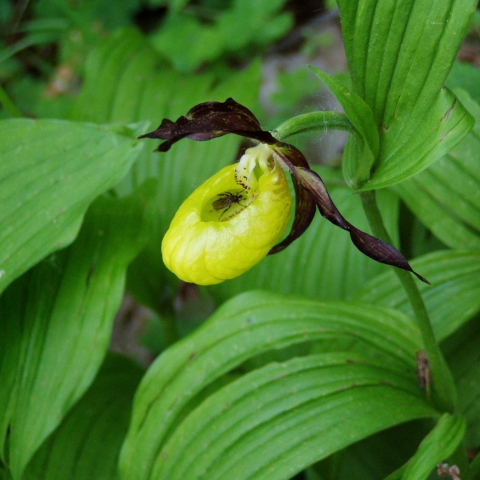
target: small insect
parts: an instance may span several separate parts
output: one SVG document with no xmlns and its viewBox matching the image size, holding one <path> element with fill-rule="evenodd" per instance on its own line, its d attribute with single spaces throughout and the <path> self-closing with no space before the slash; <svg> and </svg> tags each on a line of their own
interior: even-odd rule
<svg viewBox="0 0 480 480">
<path fill-rule="evenodd" d="M 225 212 L 231 208 L 233 204 L 237 203 L 237 204 L 241 205 L 241 201 L 245 198 L 242 192 L 236 194 L 229 192 L 224 192 L 226 193 L 221 193 L 217 195 L 219 198 L 212 203 L 212 207 L 216 210 L 220 210 L 224 209 L 219 218 L 221 218 Z"/>
</svg>

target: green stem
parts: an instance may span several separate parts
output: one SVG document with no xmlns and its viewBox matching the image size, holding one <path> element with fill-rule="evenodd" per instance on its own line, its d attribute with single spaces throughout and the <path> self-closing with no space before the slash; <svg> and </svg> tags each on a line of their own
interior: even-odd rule
<svg viewBox="0 0 480 480">
<path fill-rule="evenodd" d="M 435 396 L 434 401 L 438 408 L 444 411 L 452 412 L 455 404 L 455 390 L 454 381 L 436 341 L 429 317 L 422 297 L 413 277 L 409 272 L 395 268 L 394 270 L 402 285 L 407 295 L 416 318 L 429 364 L 430 370 Z M 362 204 L 371 228 L 374 235 L 384 241 L 391 244 L 392 242 L 383 222 L 374 191 L 360 192 Z"/>
<path fill-rule="evenodd" d="M 355 130 L 347 116 L 343 113 L 328 111 L 320 111 L 299 115 L 288 120 L 272 131 L 272 135 L 279 140 L 283 141 L 290 136 L 303 133 L 333 130 L 341 130 L 354 132 Z"/>
</svg>

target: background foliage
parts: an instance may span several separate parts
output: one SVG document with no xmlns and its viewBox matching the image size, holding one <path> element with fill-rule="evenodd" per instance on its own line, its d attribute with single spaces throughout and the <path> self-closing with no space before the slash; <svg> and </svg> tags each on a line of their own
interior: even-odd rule
<svg viewBox="0 0 480 480">
<path fill-rule="evenodd" d="M 291 479 L 437 479 L 437 464 L 458 465 L 462 479 L 480 479 L 480 299 L 480 93 L 478 53 L 480 15 L 473 0 L 339 1 L 340 12 L 330 3 L 238 0 L 124 0 L 114 9 L 108 0 L 40 0 L 36 2 L 0 2 L 0 80 L 0 479 Z M 178 206 L 194 188 L 236 157 L 244 145 L 239 137 L 227 136 L 207 142 L 181 142 L 164 155 L 152 152 L 158 143 L 136 138 L 167 118 L 176 119 L 197 103 L 233 97 L 256 113 L 270 129 L 299 113 L 312 113 L 325 93 L 328 86 L 353 126 L 342 157 L 315 166 L 345 218 L 363 230 L 370 231 L 359 193 L 375 190 L 384 223 L 395 244 L 433 285 L 418 284 L 448 375 L 442 380 L 454 393 L 447 408 L 437 380 L 427 389 L 419 387 L 416 356 L 425 348 L 423 331 L 407 293 L 391 268 L 373 262 L 353 248 L 346 233 L 317 216 L 306 233 L 282 253 L 269 257 L 239 278 L 208 288 L 182 284 L 163 265 L 159 245 Z M 109 352 L 110 337 L 126 333 L 113 322 L 126 294 L 136 302 L 133 318 L 135 359 Z M 329 50 L 334 35 L 316 29 L 327 21 L 342 32 L 349 69 L 329 77 L 319 53 Z M 324 124 L 312 134 L 287 139 L 318 159 L 319 137 L 334 135 Z M 303 67 L 281 71 L 272 90 L 267 76 L 273 58 Z M 478 50 L 465 64 L 455 60 L 464 38 Z M 150 309 L 145 320 L 137 314 L 139 304 Z"/>
</svg>

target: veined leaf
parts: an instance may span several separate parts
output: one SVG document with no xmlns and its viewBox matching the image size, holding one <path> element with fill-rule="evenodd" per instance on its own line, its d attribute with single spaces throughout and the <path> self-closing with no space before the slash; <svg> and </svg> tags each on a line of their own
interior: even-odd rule
<svg viewBox="0 0 480 480">
<path fill-rule="evenodd" d="M 380 133 L 380 150 L 375 162 L 373 175 L 362 189 L 381 188 L 401 181 L 421 171 L 450 150 L 472 127 L 473 121 L 468 113 L 449 90 L 443 87 L 476 5 L 475 0 L 404 0 L 396 2 L 384 2 L 377 0 L 340 0 L 342 30 L 354 89 L 372 109 Z"/>
<path fill-rule="evenodd" d="M 377 124 L 389 129 L 394 117 L 398 117 L 401 110 L 422 109 L 435 103 L 440 91 L 444 86 L 460 45 L 467 30 L 470 18 L 476 6 L 476 2 L 472 0 L 402 0 L 398 2 L 384 2 L 377 0 L 340 0 L 342 31 L 354 89 L 372 108 Z"/>
<path fill-rule="evenodd" d="M 456 89 L 456 94 L 475 119 L 476 123 L 473 129 L 463 141 L 446 156 L 423 172 L 411 179 L 396 186 L 396 190 L 407 205 L 415 214 L 432 232 L 440 241 L 453 248 L 480 248 L 480 164 L 479 160 L 480 142 L 480 105 L 471 99 L 466 92 Z"/>
<path fill-rule="evenodd" d="M 77 404 L 71 410 L 60 425 L 40 448 L 28 466 L 22 479 L 29 480 L 50 479 L 65 480 L 118 479 L 117 464 L 120 447 L 128 427 L 134 392 L 144 371 L 127 359 L 118 356 L 108 355 L 94 382 Z"/>
<path fill-rule="evenodd" d="M 364 358 L 349 353 L 314 355 L 293 359 L 284 363 L 273 363 L 248 374 L 211 395 L 179 425 L 157 457 L 152 478 L 189 479 L 205 478 L 222 479 L 228 475 L 236 479 L 287 479 L 308 465 L 353 442 L 385 427 L 419 416 L 428 416 L 433 413 L 427 405 L 417 397 L 418 389 L 415 384 L 390 371 L 369 364 Z"/>
<path fill-rule="evenodd" d="M 90 209 L 78 238 L 70 247 L 53 255 L 35 267 L 12 284 L 0 298 L 0 385 L 0 410 L 2 414 L 0 428 L 0 441 L 2 458 L 7 458 L 14 479 L 19 479 L 26 465 L 41 443 L 58 425 L 65 415 L 91 384 L 108 348 L 114 316 L 123 296 L 126 267 L 146 242 L 146 211 L 148 207 L 148 192 L 141 192 L 135 197 L 128 197 L 120 201 L 101 198 Z"/>
<path fill-rule="evenodd" d="M 50 253 L 63 247 L 73 241 L 79 229 L 85 211 L 90 203 L 100 194 L 117 183 L 136 159 L 142 146 L 134 140 L 135 134 L 130 128 L 114 126 L 99 126 L 91 124 L 52 120 L 15 119 L 0 121 L 0 202 L 2 206 L 0 214 L 0 293 L 13 280 Z"/>
<path fill-rule="evenodd" d="M 480 251 L 441 251 L 426 255 L 411 261 L 412 267 L 419 270 L 428 277 L 432 285 L 418 285 L 430 316 L 437 340 L 441 341 L 458 329 L 464 323 L 480 311 L 480 298 L 478 294 L 480 287 Z M 389 271 L 368 283 L 363 289 L 352 297 L 357 301 L 362 301 L 397 309 L 413 316 L 410 304 L 402 287 L 393 272 Z"/>
<path fill-rule="evenodd" d="M 210 320 L 191 335 L 164 352 L 151 367 L 142 381 L 136 396 L 131 426 L 122 451 L 120 464 L 123 478 L 134 479 L 154 478 L 155 464 L 163 462 L 161 453 L 189 413 L 195 398 L 209 385 L 228 372 L 261 353 L 308 341 L 345 337 L 357 340 L 370 348 L 370 358 L 381 358 L 380 363 L 392 372 L 392 378 L 400 375 L 413 389 L 389 386 L 359 389 L 358 398 L 355 389 L 340 392 L 336 395 L 307 403 L 296 411 L 291 405 L 291 414 L 285 413 L 284 421 L 289 418 L 299 429 L 303 425 L 308 429 L 313 417 L 325 414 L 325 423 L 334 429 L 335 419 L 346 415 L 346 408 L 352 413 L 350 400 L 354 398 L 361 404 L 360 412 L 372 407 L 376 416 L 382 408 L 386 414 L 380 422 L 388 418 L 387 410 L 398 420 L 397 414 L 401 411 L 406 415 L 400 420 L 391 422 L 388 426 L 410 419 L 434 414 L 420 396 L 413 395 L 413 390 L 417 391 L 414 352 L 420 347 L 418 331 L 409 318 L 394 311 L 338 302 L 316 302 L 260 292 L 239 295 L 219 309 Z M 347 445 L 348 439 L 334 441 L 329 436 L 326 445 L 314 442 L 312 449 L 296 444 L 294 435 L 289 446 L 291 455 L 298 448 L 305 463 L 321 458 L 323 450 L 327 454 L 333 452 L 327 446 L 330 440 L 340 449 Z M 263 408 L 257 411 L 250 406 L 247 410 L 262 432 L 269 431 L 268 427 L 261 428 Z M 366 436 L 388 425 L 378 425 L 372 430 L 365 425 L 375 421 L 368 413 L 364 425 L 358 427 Z M 239 379 L 240 387 L 235 387 L 236 383 L 226 386 L 226 395 L 236 388 L 240 391 L 251 388 L 251 381 Z M 250 454 L 249 442 L 244 443 L 239 438 L 238 455 Z M 212 400 L 211 405 L 229 406 L 219 390 L 220 403 Z M 374 402 L 375 392 L 382 398 L 381 407 Z M 329 424 L 327 419 L 329 408 L 336 412 Z M 282 421 L 274 426 L 280 436 Z M 263 434 L 256 439 L 265 447 Z M 320 382 L 323 375 L 317 374 L 314 382 Z M 255 456 L 260 462 L 262 456 L 259 450 Z M 268 402 L 268 394 L 261 403 Z M 272 477 L 261 478 L 287 478 L 283 476 Z M 221 467 L 216 474 L 221 475 Z M 401 407 L 398 411 L 394 405 Z M 301 439 L 307 441 L 308 436 Z"/>
</svg>

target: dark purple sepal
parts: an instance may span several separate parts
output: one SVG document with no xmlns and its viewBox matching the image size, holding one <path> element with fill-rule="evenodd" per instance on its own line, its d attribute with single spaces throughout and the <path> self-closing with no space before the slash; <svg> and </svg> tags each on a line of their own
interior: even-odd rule
<svg viewBox="0 0 480 480">
<path fill-rule="evenodd" d="M 156 150 L 163 152 L 168 151 L 172 145 L 183 138 L 187 138 L 198 141 L 205 141 L 231 133 L 258 140 L 263 143 L 271 144 L 277 142 L 269 132 L 263 131 L 257 119 L 250 110 L 229 97 L 225 102 L 210 101 L 196 105 L 184 116 L 179 117 L 175 123 L 165 118 L 157 129 L 138 138 L 151 138 L 165 140 Z"/>
<path fill-rule="evenodd" d="M 349 231 L 353 243 L 360 251 L 369 257 L 378 262 L 397 267 L 412 273 L 423 282 L 430 285 L 430 282 L 425 278 L 413 270 L 408 262 L 396 248 L 389 244 L 366 233 L 361 231 L 352 225 L 350 225 Z"/>
<path fill-rule="evenodd" d="M 337 226 L 345 230 L 349 229 L 350 225 L 341 214 L 333 202 L 322 179 L 317 173 L 312 170 L 299 167 L 296 169 L 302 185 L 306 188 L 313 197 L 321 215 Z"/>
<path fill-rule="evenodd" d="M 350 223 L 342 216 L 330 197 L 322 180 L 316 172 L 300 167 L 296 167 L 297 173 L 302 180 L 302 184 L 314 198 L 319 210 L 322 215 L 335 225 L 349 232 L 353 244 L 364 254 L 378 262 L 397 267 L 415 274 L 422 281 L 430 285 L 430 282 L 412 269 L 408 262 L 400 252 L 393 246 L 381 240 L 358 229 Z"/>
</svg>

